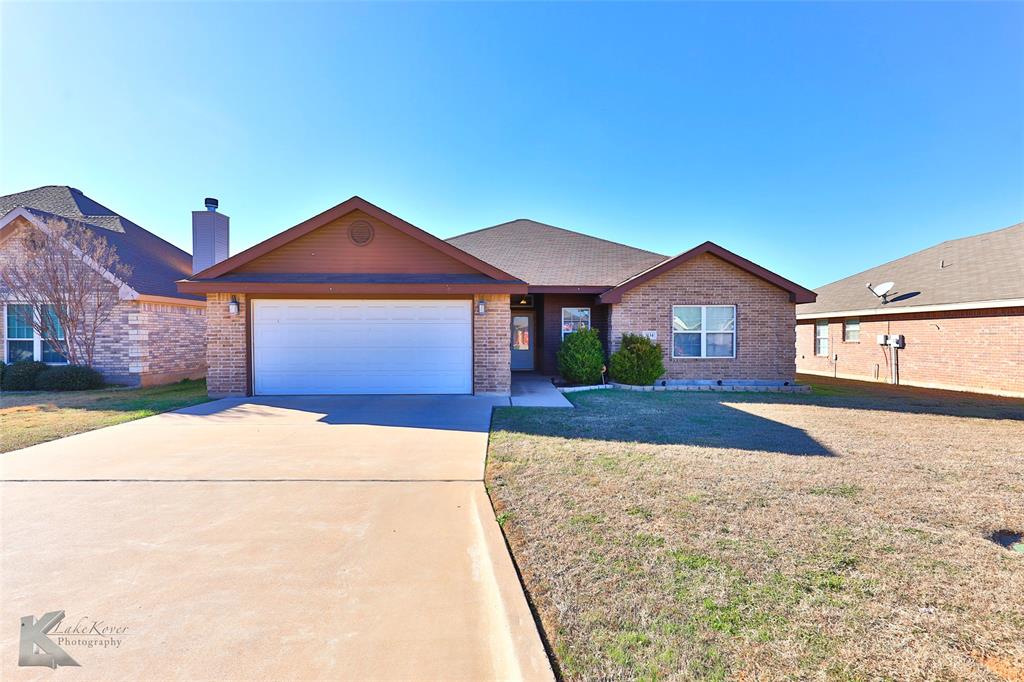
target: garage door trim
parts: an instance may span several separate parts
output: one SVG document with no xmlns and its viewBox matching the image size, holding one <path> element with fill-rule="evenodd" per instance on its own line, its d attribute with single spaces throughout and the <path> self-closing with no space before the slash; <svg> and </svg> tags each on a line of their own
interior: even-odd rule
<svg viewBox="0 0 1024 682">
<path fill-rule="evenodd" d="M 247 364 L 250 395 L 353 394 L 472 394 L 474 386 L 474 317 L 471 297 L 460 296 L 397 296 L 322 297 L 316 295 L 300 297 L 279 296 L 249 297 L 246 309 L 248 333 Z M 278 315 L 296 315 L 291 320 L 261 329 L 261 311 L 275 305 L 292 307 L 291 311 L 278 311 Z M 296 328 L 310 335 L 310 342 L 295 341 Z M 309 364 L 301 367 L 292 357 L 306 357 Z M 319 354 L 323 364 L 316 366 L 308 358 Z M 296 370 L 296 375 L 288 375 L 288 363 Z M 277 363 L 277 369 L 267 370 L 268 363 Z M 384 356 L 378 361 L 377 350 Z"/>
</svg>

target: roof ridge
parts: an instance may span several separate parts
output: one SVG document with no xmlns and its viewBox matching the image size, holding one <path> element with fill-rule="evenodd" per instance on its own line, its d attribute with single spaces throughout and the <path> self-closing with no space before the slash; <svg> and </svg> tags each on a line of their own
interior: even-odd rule
<svg viewBox="0 0 1024 682">
<path fill-rule="evenodd" d="M 69 186 L 66 188 L 73 193 L 77 193 L 94 204 L 110 212 L 110 215 L 102 214 L 87 214 L 82 211 L 83 222 L 88 222 L 88 218 L 117 218 L 122 224 L 122 230 L 125 225 L 141 231 L 146 237 L 155 239 L 178 251 L 185 256 L 191 258 L 192 254 L 169 241 L 152 231 L 138 224 L 111 208 L 97 201 L 80 190 Z M 78 210 L 81 211 L 80 205 Z"/>
<path fill-rule="evenodd" d="M 53 188 L 58 188 L 73 189 L 69 185 L 53 184 L 48 184 L 24 190 L 13 192 L 9 194 L 0 196 L 13 196 L 18 194 L 22 194 L 35 191 L 42 189 Z"/>
<path fill-rule="evenodd" d="M 518 218 L 488 227 L 478 229 L 448 238 L 450 240 L 509 225 L 518 222 L 528 222 L 548 228 L 593 240 L 598 241 L 664 258 L 669 258 L 666 255 L 608 239 L 598 237 L 577 231 L 553 225 L 529 218 Z"/>
<path fill-rule="evenodd" d="M 976 234 L 945 240 L 917 250 L 910 253 L 870 267 L 840 278 L 831 282 L 822 285 L 814 289 L 815 292 L 826 287 L 834 285 L 870 271 L 885 267 L 921 254 L 944 245 L 982 237 L 1024 226 L 1024 221 L 1012 225 Z"/>
<path fill-rule="evenodd" d="M 907 255 L 912 255 L 944 244 L 961 241 L 969 239 L 981 238 L 986 236 L 1024 226 L 1024 221 L 1007 226 L 972 235 L 944 240 L 930 247 L 912 253 Z"/>
<path fill-rule="evenodd" d="M 179 252 L 182 256 L 192 258 L 192 254 L 154 232 L 138 224 L 111 208 L 94 199 L 79 189 L 68 185 L 51 184 L 2 196 L 7 197 L 26 194 L 49 188 L 61 189 L 67 191 L 77 211 L 77 215 L 64 215 L 49 210 L 37 208 L 27 204 L 23 207 L 62 220 L 69 220 L 84 225 L 95 227 L 108 232 L 118 232 L 97 223 L 95 219 L 116 219 L 121 225 L 121 234 L 126 234 L 125 226 L 140 231 L 145 237 L 154 239 Z M 99 207 L 109 212 L 108 214 L 98 213 L 85 213 L 74 196 L 76 194 Z"/>
<path fill-rule="evenodd" d="M 515 219 L 487 227 L 480 228 L 446 238 L 445 241 L 446 241 L 493 229 L 504 226 L 524 219 Z"/>
</svg>

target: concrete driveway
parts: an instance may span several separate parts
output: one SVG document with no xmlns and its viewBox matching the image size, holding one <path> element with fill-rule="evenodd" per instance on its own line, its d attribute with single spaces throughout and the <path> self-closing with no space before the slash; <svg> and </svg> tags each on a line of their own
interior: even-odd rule
<svg viewBox="0 0 1024 682">
<path fill-rule="evenodd" d="M 0 676 L 4 679 L 168 679 L 551 680 L 552 672 L 481 481 L 491 408 L 506 402 L 479 397 L 302 397 L 223 400 L 0 455 L 2 571 L 0 575 Z M 19 618 L 61 610 L 66 617 L 49 636 L 82 667 L 18 667 Z M 104 627 L 125 630 L 100 635 Z"/>
</svg>

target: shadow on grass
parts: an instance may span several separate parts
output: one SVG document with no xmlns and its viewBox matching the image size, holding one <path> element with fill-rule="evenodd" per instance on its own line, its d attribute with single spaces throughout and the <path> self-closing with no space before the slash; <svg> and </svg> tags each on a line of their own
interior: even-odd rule
<svg viewBox="0 0 1024 682">
<path fill-rule="evenodd" d="M 855 381 L 810 375 L 797 375 L 798 383 L 812 386 L 812 394 L 763 394 L 745 394 L 744 401 L 801 404 L 889 412 L 895 417 L 902 413 L 939 415 L 989 419 L 1004 419 L 1024 421 L 1024 399 L 993 396 L 963 392 L 892 385 L 881 383 Z"/>
<path fill-rule="evenodd" d="M 689 445 L 700 447 L 783 453 L 788 455 L 833 457 L 837 456 L 801 429 L 755 415 L 728 405 L 744 394 L 707 392 L 695 393 L 666 392 L 642 393 L 610 390 L 571 394 L 571 399 L 578 409 L 570 411 L 506 408 L 496 411 L 492 429 L 534 435 L 635 443 Z M 746 394 L 758 396 L 769 394 Z"/>
</svg>

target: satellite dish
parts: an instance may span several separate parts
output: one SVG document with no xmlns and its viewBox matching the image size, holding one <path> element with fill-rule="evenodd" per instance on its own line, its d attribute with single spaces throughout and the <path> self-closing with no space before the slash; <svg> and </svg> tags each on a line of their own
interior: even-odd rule
<svg viewBox="0 0 1024 682">
<path fill-rule="evenodd" d="M 883 303 L 887 303 L 886 295 L 890 292 L 894 285 L 894 282 L 888 281 L 874 286 L 869 282 L 866 287 L 877 297 L 882 299 Z"/>
</svg>

